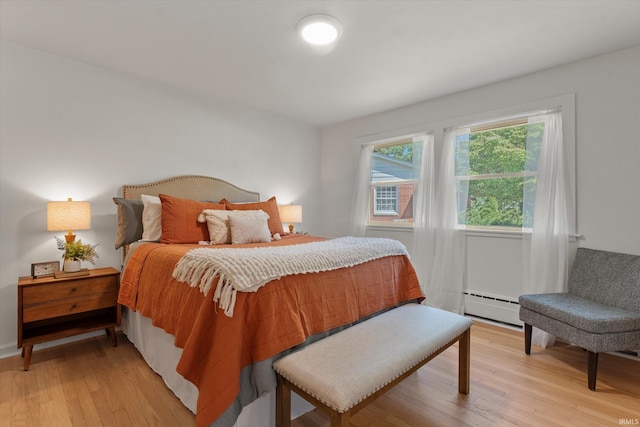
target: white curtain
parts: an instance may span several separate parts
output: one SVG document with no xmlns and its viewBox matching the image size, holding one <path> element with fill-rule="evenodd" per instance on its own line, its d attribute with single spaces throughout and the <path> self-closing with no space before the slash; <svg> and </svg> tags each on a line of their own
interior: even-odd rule
<svg viewBox="0 0 640 427">
<path fill-rule="evenodd" d="M 523 239 L 524 269 L 524 293 L 566 292 L 568 272 L 568 249 L 570 229 L 570 210 L 573 206 L 563 141 L 561 112 L 554 112 L 531 118 L 530 123 L 535 120 L 544 122 L 544 129 L 537 166 L 537 179 L 535 193 L 525 190 L 525 205 L 534 206 L 534 211 L 531 239 Z M 531 343 L 545 347 L 553 345 L 555 337 L 534 327 Z M 535 197 L 535 201 L 527 200 L 531 196 Z"/>
<path fill-rule="evenodd" d="M 350 236 L 363 237 L 366 235 L 366 231 L 367 219 L 369 214 L 370 198 L 371 170 L 371 166 L 372 156 L 374 148 L 374 144 L 362 145 L 359 161 L 357 173 L 354 185 L 355 191 L 355 196 L 352 201 L 352 205 L 349 232 Z"/>
<path fill-rule="evenodd" d="M 417 181 L 414 193 L 414 226 L 411 259 L 423 291 L 425 295 L 429 281 L 429 277 L 435 254 L 434 247 L 435 243 L 434 210 L 435 205 L 434 200 L 434 150 L 433 135 L 427 135 L 414 138 L 414 163 L 416 171 L 413 176 Z"/>
<path fill-rule="evenodd" d="M 459 129 L 457 130 L 446 130 L 444 138 L 444 143 L 437 183 L 436 206 L 434 218 L 435 242 L 433 262 L 427 288 L 425 294 L 425 304 L 461 314 L 464 312 L 464 306 L 463 291 L 465 286 L 466 244 L 465 228 L 458 225 L 457 197 L 466 201 L 468 185 L 458 186 L 456 180 L 456 136 L 463 134 L 468 134 L 468 130 Z"/>
</svg>

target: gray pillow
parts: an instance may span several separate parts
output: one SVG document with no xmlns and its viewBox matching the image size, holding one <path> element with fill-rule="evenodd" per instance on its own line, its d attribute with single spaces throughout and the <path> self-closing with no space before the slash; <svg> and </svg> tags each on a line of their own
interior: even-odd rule
<svg viewBox="0 0 640 427">
<path fill-rule="evenodd" d="M 142 237 L 143 226 L 142 222 L 143 204 L 141 200 L 135 199 L 129 199 L 114 197 L 113 200 L 118 207 L 118 225 L 115 243 L 116 249 L 140 240 Z"/>
</svg>

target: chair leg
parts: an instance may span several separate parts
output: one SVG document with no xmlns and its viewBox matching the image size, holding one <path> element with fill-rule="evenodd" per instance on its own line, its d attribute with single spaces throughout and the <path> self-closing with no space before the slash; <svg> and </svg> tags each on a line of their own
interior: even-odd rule
<svg viewBox="0 0 640 427">
<path fill-rule="evenodd" d="M 590 390 L 595 391 L 596 387 L 597 366 L 598 362 L 598 353 L 593 353 L 595 352 L 588 351 L 588 386 Z"/>
<path fill-rule="evenodd" d="M 526 323 L 524 324 L 525 338 L 525 353 L 530 356 L 531 347 L 532 329 L 532 325 Z"/>
</svg>

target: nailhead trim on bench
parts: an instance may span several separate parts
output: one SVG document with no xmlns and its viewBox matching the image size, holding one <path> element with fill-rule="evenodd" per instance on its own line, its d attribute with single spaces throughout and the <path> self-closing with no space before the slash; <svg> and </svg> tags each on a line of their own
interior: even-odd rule
<svg viewBox="0 0 640 427">
<path fill-rule="evenodd" d="M 466 354 L 460 354 L 459 391 L 467 394 L 469 381 L 468 374 L 468 344 L 471 321 L 463 316 L 419 304 L 409 304 L 382 314 L 308 346 L 275 362 L 273 367 L 278 375 L 278 389 L 290 388 L 329 414 L 346 414 L 347 418 L 366 404 L 367 399 L 379 396 L 457 341 L 461 341 L 461 351 Z M 285 408 L 285 413 L 279 413 L 279 418 L 287 419 L 290 415 Z M 278 405 L 283 406 L 279 396 Z M 288 425 L 284 419 L 282 425 Z"/>
</svg>

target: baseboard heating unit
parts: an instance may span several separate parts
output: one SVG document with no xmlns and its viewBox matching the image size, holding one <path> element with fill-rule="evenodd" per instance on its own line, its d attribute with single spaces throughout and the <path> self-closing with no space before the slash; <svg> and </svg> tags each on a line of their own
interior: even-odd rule
<svg viewBox="0 0 640 427">
<path fill-rule="evenodd" d="M 495 295 L 469 290 L 464 292 L 465 304 L 465 313 L 476 316 L 500 322 L 518 326 L 522 326 L 522 322 L 519 319 L 519 304 L 517 298 Z"/>
</svg>

